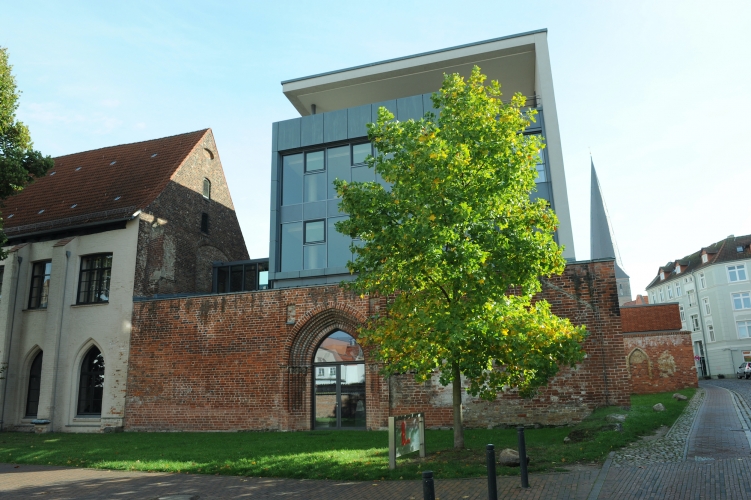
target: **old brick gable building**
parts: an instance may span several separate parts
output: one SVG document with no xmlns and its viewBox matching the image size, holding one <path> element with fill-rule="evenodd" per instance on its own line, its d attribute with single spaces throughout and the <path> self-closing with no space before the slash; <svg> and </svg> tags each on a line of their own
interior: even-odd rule
<svg viewBox="0 0 751 500">
<path fill-rule="evenodd" d="M 31 429 L 33 420 L 51 422 L 40 426 L 46 430 L 87 432 L 123 425 L 133 297 L 160 294 L 210 292 L 212 261 L 247 259 L 247 254 L 211 129 L 159 139 L 105 148 L 58 157 L 49 173 L 6 201 L 3 212 L 5 230 L 9 239 L 9 257 L 0 263 L 0 367 L 7 376 L 0 380 L 0 429 Z"/>
</svg>

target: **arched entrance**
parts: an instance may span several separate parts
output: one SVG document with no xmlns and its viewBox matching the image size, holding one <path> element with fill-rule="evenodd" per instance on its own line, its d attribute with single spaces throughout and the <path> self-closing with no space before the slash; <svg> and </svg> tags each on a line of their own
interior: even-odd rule
<svg viewBox="0 0 751 500">
<path fill-rule="evenodd" d="M 317 348 L 313 361 L 313 429 L 366 429 L 366 409 L 365 368 L 363 351 L 352 336 L 341 330 L 336 330 L 327 336 Z"/>
</svg>

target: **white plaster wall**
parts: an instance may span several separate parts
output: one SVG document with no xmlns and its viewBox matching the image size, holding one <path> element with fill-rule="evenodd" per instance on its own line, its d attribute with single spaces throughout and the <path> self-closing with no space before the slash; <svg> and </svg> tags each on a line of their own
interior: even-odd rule
<svg viewBox="0 0 751 500">
<path fill-rule="evenodd" d="M 95 432 L 106 426 L 121 426 L 123 418 L 137 246 L 138 218 L 127 223 L 126 228 L 77 237 L 63 246 L 54 247 L 58 240 L 28 244 L 5 259 L 6 277 L 3 286 L 3 297 L 0 303 L 0 361 L 10 352 L 10 358 L 5 402 L 0 391 L 0 405 L 4 405 L 4 427 L 29 427 L 31 419 L 24 417 L 30 365 L 38 349 L 44 351 L 38 419 L 52 419 L 52 430 L 59 432 Z M 101 418 L 76 417 L 80 363 L 91 345 L 96 345 L 102 352 L 105 363 L 105 381 Z M 75 306 L 82 255 L 111 252 L 113 256 L 109 303 Z M 39 310 L 27 310 L 32 262 L 52 259 L 48 308 Z M 23 260 L 19 266 L 15 260 L 19 255 Z M 13 322 L 13 336 L 8 335 Z M 16 305 L 11 299 L 15 292 Z M 15 308 L 15 321 L 11 316 Z"/>
</svg>

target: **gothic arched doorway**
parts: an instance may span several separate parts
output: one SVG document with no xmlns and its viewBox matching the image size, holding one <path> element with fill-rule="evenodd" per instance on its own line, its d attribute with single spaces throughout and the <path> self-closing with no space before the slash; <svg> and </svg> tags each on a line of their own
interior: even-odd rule
<svg viewBox="0 0 751 500">
<path fill-rule="evenodd" d="M 327 336 L 317 348 L 313 361 L 313 429 L 364 429 L 366 425 L 366 409 L 365 368 L 363 351 L 352 336 L 340 330 L 336 330 Z"/>
</svg>

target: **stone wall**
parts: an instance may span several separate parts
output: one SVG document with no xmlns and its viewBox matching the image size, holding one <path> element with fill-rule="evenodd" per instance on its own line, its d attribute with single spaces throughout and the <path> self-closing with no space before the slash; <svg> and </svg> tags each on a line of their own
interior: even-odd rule
<svg viewBox="0 0 751 500">
<path fill-rule="evenodd" d="M 674 391 L 689 387 L 698 387 L 698 381 L 691 339 L 691 333 L 687 331 L 674 331 L 670 332 L 624 333 L 624 348 L 632 386 L 633 394 L 647 394 Z"/>
<path fill-rule="evenodd" d="M 231 294 L 135 302 L 127 389 L 126 428 L 130 430 L 299 430 L 311 428 L 312 360 L 317 346 L 332 330 L 343 330 L 356 338 L 358 325 L 386 304 L 382 300 L 357 297 L 337 286 L 318 286 Z M 533 399 L 522 399 L 511 393 L 491 402 L 477 401 L 465 394 L 463 404 L 468 427 L 488 427 L 523 423 L 564 424 L 581 420 L 596 407 L 607 405 L 628 406 L 631 387 L 625 362 L 613 261 L 569 263 L 563 275 L 545 280 L 542 295 L 550 302 L 555 313 L 569 318 L 576 324 L 586 324 L 590 334 L 584 345 L 588 357 L 574 369 L 565 368 Z M 424 384 L 417 384 L 408 374 L 384 380 L 370 350 L 365 349 L 366 418 L 368 428 L 384 428 L 390 415 L 424 410 L 429 427 L 448 426 L 452 423 L 450 388 L 441 387 L 436 378 Z"/>
<path fill-rule="evenodd" d="M 211 292 L 212 261 L 228 261 L 249 259 L 212 133 L 209 130 L 175 173 L 165 189 L 141 214 L 138 239 L 138 255 L 135 273 L 136 280 L 134 295 L 139 296 L 196 292 Z M 203 196 L 203 183 L 205 178 L 211 182 L 210 200 Z M 202 231 L 202 216 L 205 212 L 208 216 L 208 232 Z"/>
</svg>

